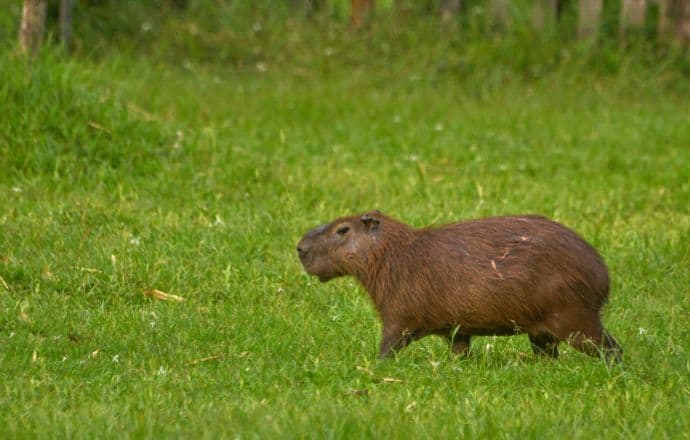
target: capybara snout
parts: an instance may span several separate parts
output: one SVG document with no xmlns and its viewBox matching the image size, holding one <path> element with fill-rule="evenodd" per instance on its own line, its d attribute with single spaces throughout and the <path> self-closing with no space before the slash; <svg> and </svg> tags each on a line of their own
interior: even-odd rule
<svg viewBox="0 0 690 440">
<path fill-rule="evenodd" d="M 593 355 L 603 352 L 608 359 L 619 359 L 621 351 L 616 341 L 603 329 L 599 312 L 607 301 L 609 289 L 608 271 L 600 255 L 573 231 L 544 217 L 532 216 L 495 217 L 468 221 L 432 228 L 415 229 L 378 211 L 339 219 L 311 230 L 298 242 L 297 251 L 306 272 L 317 277 L 324 282 L 343 275 L 355 276 L 369 294 L 383 323 L 383 332 L 379 355 L 383 357 L 426 335 L 438 335 L 448 339 L 456 353 L 467 353 L 471 336 L 527 333 L 535 353 L 558 357 L 558 342 L 566 341 L 587 354 Z"/>
</svg>

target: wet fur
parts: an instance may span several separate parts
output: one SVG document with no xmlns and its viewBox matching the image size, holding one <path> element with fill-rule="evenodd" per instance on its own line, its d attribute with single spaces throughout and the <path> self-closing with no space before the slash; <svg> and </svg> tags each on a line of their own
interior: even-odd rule
<svg viewBox="0 0 690 440">
<path fill-rule="evenodd" d="M 416 339 L 432 334 L 447 337 L 456 353 L 467 353 L 471 336 L 527 333 L 535 353 L 558 357 L 557 342 L 566 341 L 585 353 L 596 355 L 601 351 L 610 359 L 620 359 L 620 348 L 614 339 L 605 332 L 600 320 L 600 311 L 608 298 L 609 282 L 607 268 L 598 253 L 574 232 L 560 224 L 539 216 L 495 217 L 468 221 L 435 228 L 414 229 L 375 210 L 365 215 L 342 218 L 308 232 L 298 246 L 305 269 L 325 281 L 338 276 L 351 275 L 357 278 L 369 294 L 383 322 L 383 333 L 380 355 L 385 357 Z M 350 228 L 344 235 L 336 231 L 344 225 Z"/>
</svg>

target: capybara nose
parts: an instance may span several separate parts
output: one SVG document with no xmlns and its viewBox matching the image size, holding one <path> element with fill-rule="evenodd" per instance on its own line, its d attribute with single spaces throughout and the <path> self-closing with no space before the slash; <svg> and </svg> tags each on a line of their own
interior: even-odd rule
<svg viewBox="0 0 690 440">
<path fill-rule="evenodd" d="M 310 249 L 298 245 L 297 247 L 297 251 L 300 258 L 304 258 L 307 254 L 309 250 Z"/>
</svg>

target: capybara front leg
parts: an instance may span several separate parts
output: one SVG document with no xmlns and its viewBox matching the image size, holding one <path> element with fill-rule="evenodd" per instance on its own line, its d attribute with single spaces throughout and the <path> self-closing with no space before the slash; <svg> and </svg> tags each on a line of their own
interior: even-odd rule
<svg viewBox="0 0 690 440">
<path fill-rule="evenodd" d="M 621 361 L 622 350 L 616 340 L 607 333 L 602 326 L 598 313 L 589 311 L 572 311 L 569 313 L 563 313 L 559 318 L 550 323 L 551 332 L 557 336 L 559 340 L 564 340 L 577 349 L 591 356 L 598 356 L 602 353 L 608 363 Z"/>
<path fill-rule="evenodd" d="M 554 337 L 550 335 L 546 334 L 539 334 L 535 335 L 529 334 L 529 339 L 534 353 L 538 355 L 547 356 L 553 358 L 558 358 L 559 355 L 558 350 L 558 340 Z"/>
<path fill-rule="evenodd" d="M 448 337 L 451 344 L 452 352 L 457 355 L 468 356 L 469 354 L 471 336 L 467 335 L 456 334 L 453 338 L 453 336 Z"/>
<path fill-rule="evenodd" d="M 411 341 L 411 333 L 403 329 L 396 325 L 391 324 L 387 325 L 384 323 L 382 335 L 382 340 L 380 345 L 379 358 L 383 359 L 392 355 L 393 353 L 402 349 Z"/>
</svg>

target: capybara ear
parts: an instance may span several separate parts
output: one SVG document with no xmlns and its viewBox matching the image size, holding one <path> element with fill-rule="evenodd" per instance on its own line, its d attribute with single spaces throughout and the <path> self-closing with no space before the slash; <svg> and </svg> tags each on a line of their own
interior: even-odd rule
<svg viewBox="0 0 690 440">
<path fill-rule="evenodd" d="M 380 219 L 375 216 L 381 212 L 377 211 L 373 211 L 373 212 L 362 215 L 360 219 L 367 229 L 372 230 L 377 229 L 380 223 Z"/>
</svg>

